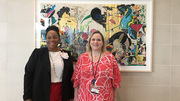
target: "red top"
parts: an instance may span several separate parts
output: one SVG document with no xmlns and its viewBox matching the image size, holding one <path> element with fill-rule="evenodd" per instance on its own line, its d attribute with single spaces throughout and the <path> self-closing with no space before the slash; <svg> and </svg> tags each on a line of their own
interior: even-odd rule
<svg viewBox="0 0 180 101">
<path fill-rule="evenodd" d="M 90 92 L 90 88 L 91 82 L 94 77 L 93 76 L 93 68 L 96 70 L 97 61 L 93 63 L 94 65 L 92 69 L 92 62 L 89 58 L 88 53 L 83 53 L 79 58 L 74 71 L 72 78 L 73 84 L 74 82 L 74 87 L 79 86 L 78 95 L 78 101 L 113 101 L 113 93 L 114 95 L 113 89 L 116 89 L 121 86 L 120 85 L 121 77 L 119 69 L 117 62 L 112 54 L 108 52 L 108 53 L 103 56 L 100 60 L 97 69 L 96 74 L 95 76 L 97 81 L 96 84 L 97 87 L 100 88 L 99 94 L 97 95 Z"/>
</svg>

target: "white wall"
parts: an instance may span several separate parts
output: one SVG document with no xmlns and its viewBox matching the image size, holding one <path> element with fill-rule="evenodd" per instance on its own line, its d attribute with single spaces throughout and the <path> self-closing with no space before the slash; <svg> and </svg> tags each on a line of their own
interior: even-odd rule
<svg viewBox="0 0 180 101">
<path fill-rule="evenodd" d="M 0 47 L 1 45 L 0 52 L 0 97 L 1 101 L 22 101 L 23 87 L 23 82 L 24 66 L 27 61 L 29 56 L 34 48 L 35 44 L 34 37 L 34 1 L 32 0 L 0 0 L 0 37 L 1 35 L 0 42 Z"/>
<path fill-rule="evenodd" d="M 180 39 L 180 18 L 179 20 L 180 12 L 180 0 L 154 0 L 154 27 L 153 59 L 153 73 L 122 73 L 122 88 L 118 92 L 118 101 L 179 101 L 180 97 L 179 95 L 180 91 L 180 82 L 179 78 L 180 74 L 180 64 L 179 60 L 180 42 L 179 37 Z M 23 89 L 23 83 L 24 67 L 31 53 L 35 47 L 35 0 L 0 0 L 0 62 L 0 101 L 22 101 Z M 106 0 L 98 0 L 103 2 Z M 42 1 L 44 0 L 37 0 Z M 56 1 L 52 0 L 50 1 Z M 65 1 L 71 1 L 67 0 Z M 89 1 L 85 0 L 83 1 Z M 117 0 L 115 1 L 121 1 Z"/>
</svg>

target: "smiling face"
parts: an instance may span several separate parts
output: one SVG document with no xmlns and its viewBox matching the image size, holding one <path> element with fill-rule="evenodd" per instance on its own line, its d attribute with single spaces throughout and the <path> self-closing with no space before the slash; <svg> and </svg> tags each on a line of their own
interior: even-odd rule
<svg viewBox="0 0 180 101">
<path fill-rule="evenodd" d="M 56 52 L 54 51 L 58 51 L 58 47 L 57 47 L 60 41 L 60 38 L 57 32 L 53 30 L 52 30 L 48 31 L 48 32 L 46 36 L 46 40 L 49 51 Z"/>
<path fill-rule="evenodd" d="M 103 42 L 102 37 L 99 33 L 94 33 L 92 37 L 91 38 L 90 42 L 90 46 L 93 52 L 94 51 L 101 51 L 103 46 Z"/>
</svg>

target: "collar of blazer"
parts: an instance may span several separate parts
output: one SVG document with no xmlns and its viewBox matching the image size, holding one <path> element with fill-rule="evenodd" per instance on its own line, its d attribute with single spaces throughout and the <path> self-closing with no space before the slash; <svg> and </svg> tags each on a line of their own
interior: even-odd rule
<svg viewBox="0 0 180 101">
<path fill-rule="evenodd" d="M 69 57 L 68 52 L 66 50 L 60 49 L 60 55 L 62 58 L 63 59 L 68 59 Z M 46 53 L 50 54 L 48 52 L 48 48 L 46 47 L 44 48 L 39 49 L 38 53 L 39 55 L 48 54 Z"/>
</svg>

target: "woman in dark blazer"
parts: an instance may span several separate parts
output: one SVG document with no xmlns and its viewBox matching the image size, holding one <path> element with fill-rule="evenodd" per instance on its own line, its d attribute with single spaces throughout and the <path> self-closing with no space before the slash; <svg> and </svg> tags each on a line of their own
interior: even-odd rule
<svg viewBox="0 0 180 101">
<path fill-rule="evenodd" d="M 59 31 L 58 27 L 54 26 L 51 26 L 46 29 L 46 36 L 47 46 L 49 47 L 45 48 L 35 49 L 32 53 L 25 67 L 24 84 L 24 93 L 23 97 L 24 101 L 67 101 L 74 98 L 74 91 L 72 81 L 71 83 L 71 79 L 73 72 L 73 61 L 72 63 L 73 58 L 71 57 L 70 53 L 64 50 L 58 48 L 58 46 L 60 39 Z M 57 60 L 52 60 L 55 59 Z"/>
</svg>

